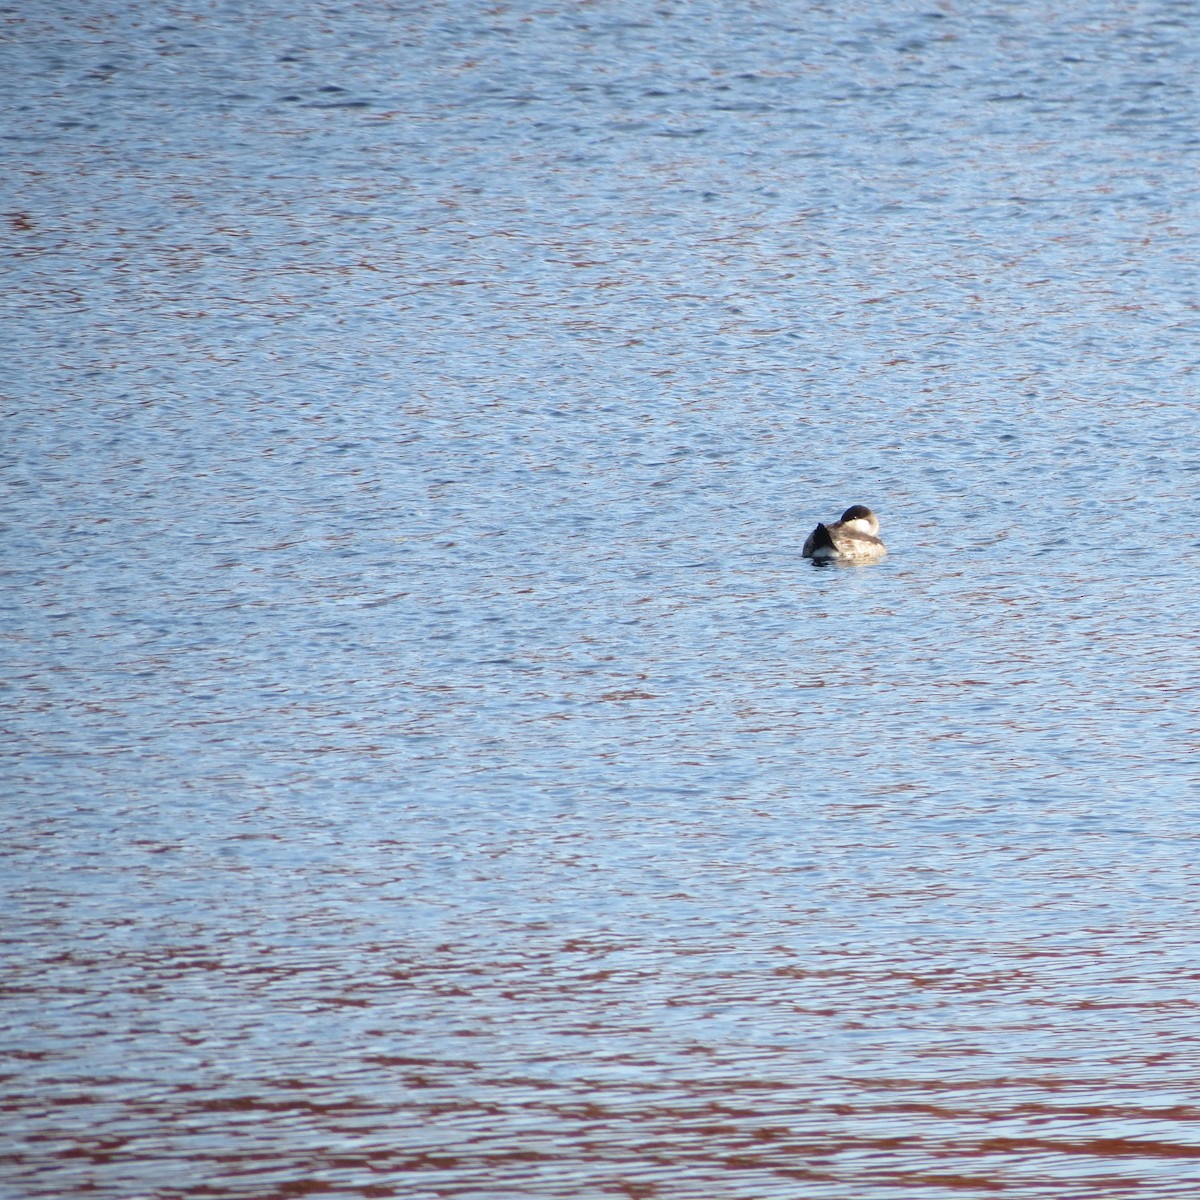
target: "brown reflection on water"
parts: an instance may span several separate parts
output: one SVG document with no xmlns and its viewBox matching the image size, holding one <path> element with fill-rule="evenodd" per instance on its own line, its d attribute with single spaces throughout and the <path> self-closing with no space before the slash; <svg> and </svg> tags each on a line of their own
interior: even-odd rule
<svg viewBox="0 0 1200 1200">
<path fill-rule="evenodd" d="M 622 1195 L 652 1197 L 850 1195 L 1185 1196 L 1200 1175 L 1200 1110 L 1191 1093 L 1195 1006 L 1166 972 L 1156 981 L 1117 962 L 1063 948 L 961 946 L 914 969 L 912 947 L 855 944 L 816 950 L 758 938 L 752 925 L 730 929 L 743 969 L 726 969 L 729 946 L 697 938 L 557 937 L 543 924 L 495 930 L 494 942 L 348 945 L 349 962 L 326 942 L 298 956 L 264 944 L 164 946 L 156 955 L 70 956 L 79 988 L 46 1000 L 79 1008 L 75 1038 L 9 1053 L 2 1112 L 20 1138 L 3 1162 L 27 1196 L 77 1194 L 280 1198 L 309 1194 L 453 1197 Z M 47 957 L 28 994 L 65 965 L 62 955 Z M 107 1070 L 87 1069 L 99 1046 L 107 1046 Z"/>
</svg>

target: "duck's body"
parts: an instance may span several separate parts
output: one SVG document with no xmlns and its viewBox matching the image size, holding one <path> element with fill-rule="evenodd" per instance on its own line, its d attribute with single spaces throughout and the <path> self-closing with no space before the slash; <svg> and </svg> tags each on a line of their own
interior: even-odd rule
<svg viewBox="0 0 1200 1200">
<path fill-rule="evenodd" d="M 879 537 L 879 521 L 865 505 L 853 505 L 845 511 L 839 521 L 828 525 L 820 523 L 807 538 L 802 551 L 802 557 L 818 560 L 864 563 L 880 560 L 887 555 L 887 548 Z"/>
</svg>

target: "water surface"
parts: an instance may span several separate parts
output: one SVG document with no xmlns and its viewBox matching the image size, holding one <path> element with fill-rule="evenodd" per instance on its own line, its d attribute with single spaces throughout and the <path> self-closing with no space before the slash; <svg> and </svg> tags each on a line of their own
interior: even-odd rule
<svg viewBox="0 0 1200 1200">
<path fill-rule="evenodd" d="M 2 729 L 4 884 L 0 1181 L 18 1197 L 744 1198 L 1189 1197 L 1200 1185 L 1196 820 L 1200 723 L 1196 695 L 1197 127 L 1196 3 L 1005 5 L 622 3 L 117 6 L 11 5 L 0 17 L 3 183 Z M 877 509 L 892 554 L 870 569 L 820 569 L 798 557 L 807 531 L 857 501 Z"/>
</svg>

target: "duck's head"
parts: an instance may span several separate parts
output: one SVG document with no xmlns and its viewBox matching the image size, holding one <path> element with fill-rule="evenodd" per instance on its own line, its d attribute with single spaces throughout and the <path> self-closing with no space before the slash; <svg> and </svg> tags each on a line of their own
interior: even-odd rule
<svg viewBox="0 0 1200 1200">
<path fill-rule="evenodd" d="M 880 527 L 879 522 L 874 513 L 866 505 L 856 504 L 847 509 L 843 514 L 839 523 L 842 527 L 873 536 L 878 536 Z"/>
</svg>

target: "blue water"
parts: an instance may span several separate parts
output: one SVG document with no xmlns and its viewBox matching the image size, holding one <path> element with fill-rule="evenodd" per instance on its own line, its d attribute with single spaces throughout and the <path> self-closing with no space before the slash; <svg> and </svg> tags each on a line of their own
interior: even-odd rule
<svg viewBox="0 0 1200 1200">
<path fill-rule="evenodd" d="M 68 5 L 55 1 L 0 11 L 1 336 L 0 803 L 0 1191 L 6 1197 L 694 1198 L 698 1200 L 1193 1197 L 1200 1185 L 1196 955 L 1200 704 L 1195 696 L 1200 228 L 1197 3 L 1059 4 L 463 3 Z M 890 557 L 867 568 L 819 568 L 798 556 L 807 532 L 859 501 L 879 513 Z"/>
</svg>

